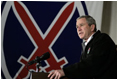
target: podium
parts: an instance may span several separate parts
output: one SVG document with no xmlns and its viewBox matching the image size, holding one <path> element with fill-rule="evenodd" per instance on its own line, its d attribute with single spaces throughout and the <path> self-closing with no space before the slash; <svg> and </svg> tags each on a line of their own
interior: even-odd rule
<svg viewBox="0 0 118 80">
<path fill-rule="evenodd" d="M 32 79 L 49 79 L 48 76 L 49 73 L 39 72 L 32 72 Z"/>
<path fill-rule="evenodd" d="M 32 72 L 32 79 L 49 79 L 48 76 L 49 73 L 39 72 Z M 62 79 L 69 79 L 66 77 L 61 77 L 63 78 L 59 78 Z"/>
</svg>

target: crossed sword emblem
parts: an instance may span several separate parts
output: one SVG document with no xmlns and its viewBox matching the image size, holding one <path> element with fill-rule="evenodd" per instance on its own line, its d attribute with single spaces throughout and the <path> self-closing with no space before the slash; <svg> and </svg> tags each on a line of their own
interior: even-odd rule
<svg viewBox="0 0 118 80">
<path fill-rule="evenodd" d="M 42 38 L 35 26 L 29 17 L 29 16 L 25 10 L 22 6 L 21 4 L 20 4 L 16 1 L 14 1 L 14 4 L 17 12 L 21 19 L 25 25 L 30 34 L 34 40 L 38 47 L 34 54 L 32 56 L 29 61 L 33 60 L 33 58 L 34 60 L 36 56 L 39 56 L 46 52 L 50 52 L 51 53 L 50 55 L 50 59 L 47 59 L 48 64 L 50 65 L 49 67 L 44 70 L 48 72 L 51 70 L 57 69 L 61 69 L 61 67 L 60 66 L 66 63 L 64 59 L 63 59 L 58 62 L 56 60 L 54 56 L 51 52 L 49 48 L 49 46 L 60 30 L 68 18 L 72 11 L 74 6 L 74 2 L 73 2 L 67 6 L 60 16 L 59 17 L 54 25 L 48 34 L 45 38 L 45 39 Z M 27 72 L 26 66 L 24 66 L 21 71 L 17 74 L 16 78 L 18 79 L 21 78 L 25 78 L 28 74 L 28 70 Z M 20 58 L 20 62 L 24 64 L 27 64 L 28 61 L 27 61 L 22 58 L 21 60 Z M 34 69 L 37 67 L 34 67 L 36 66 L 32 67 Z"/>
</svg>

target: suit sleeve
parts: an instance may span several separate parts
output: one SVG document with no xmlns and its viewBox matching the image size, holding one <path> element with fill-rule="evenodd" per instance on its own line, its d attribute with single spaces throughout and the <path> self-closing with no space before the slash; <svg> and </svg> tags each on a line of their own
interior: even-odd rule
<svg viewBox="0 0 118 80">
<path fill-rule="evenodd" d="M 63 68 L 65 75 L 69 78 L 77 78 L 75 79 L 80 78 L 78 79 L 83 78 L 81 79 L 86 78 L 93 78 L 97 77 L 95 78 L 99 77 L 99 76 L 104 74 L 105 72 L 106 71 L 111 68 L 110 67 L 115 61 L 116 63 L 116 52 L 117 54 L 116 50 L 115 45 L 111 39 L 108 35 L 104 34 L 105 35 L 98 36 L 100 37 L 95 39 L 97 40 L 94 40 L 94 41 L 89 54 L 87 54 L 87 57 L 81 60 L 81 62 L 76 63 L 67 67 Z"/>
</svg>

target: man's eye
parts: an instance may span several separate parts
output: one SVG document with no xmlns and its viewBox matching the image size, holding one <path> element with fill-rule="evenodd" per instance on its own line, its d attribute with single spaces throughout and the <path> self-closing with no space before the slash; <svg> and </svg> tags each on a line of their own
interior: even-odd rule
<svg viewBox="0 0 118 80">
<path fill-rule="evenodd" d="M 80 28 L 81 27 L 85 24 L 80 24 Z"/>
<path fill-rule="evenodd" d="M 81 28 L 83 25 L 80 25 Z"/>
<path fill-rule="evenodd" d="M 78 26 L 75 27 L 78 28 Z"/>
</svg>

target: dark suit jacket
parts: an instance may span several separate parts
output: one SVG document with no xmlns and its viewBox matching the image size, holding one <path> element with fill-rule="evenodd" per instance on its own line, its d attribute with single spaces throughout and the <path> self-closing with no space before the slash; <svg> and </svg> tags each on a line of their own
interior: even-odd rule
<svg viewBox="0 0 118 80">
<path fill-rule="evenodd" d="M 82 53 L 80 62 L 74 64 L 64 68 L 63 69 L 66 76 L 67 77 L 73 79 L 73 78 L 78 79 L 76 78 L 81 79 L 112 79 L 117 78 L 117 53 L 116 46 L 110 37 L 106 34 L 104 33 L 99 32 L 101 31 L 97 31 L 93 36 L 93 37 L 89 43 L 87 45 L 85 49 L 85 51 L 86 52 Z"/>
</svg>

